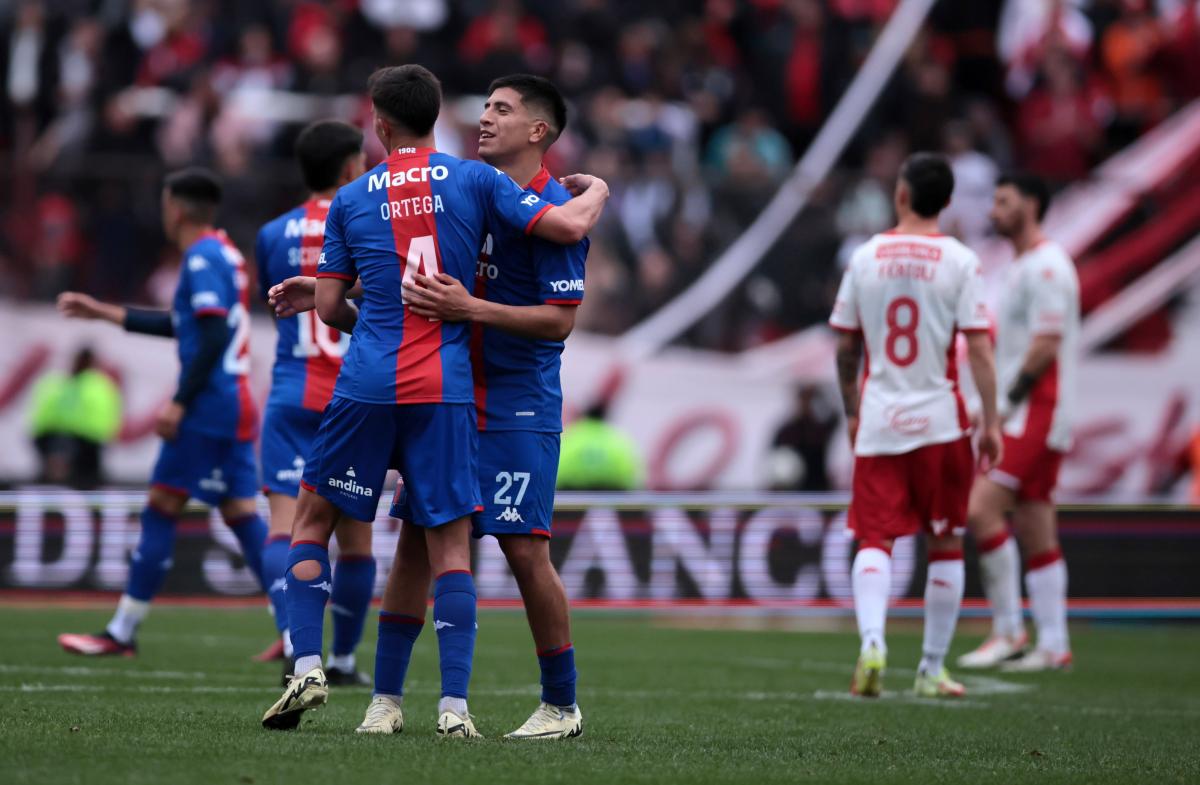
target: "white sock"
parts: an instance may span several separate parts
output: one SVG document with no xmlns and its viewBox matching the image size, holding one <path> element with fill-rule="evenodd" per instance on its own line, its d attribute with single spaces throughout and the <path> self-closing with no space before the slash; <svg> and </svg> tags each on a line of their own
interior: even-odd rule
<svg viewBox="0 0 1200 785">
<path fill-rule="evenodd" d="M 1031 557 L 1031 564 L 1038 565 L 1029 569 L 1024 579 L 1037 632 L 1037 648 L 1056 654 L 1064 654 L 1070 651 L 1066 617 L 1066 597 L 1068 578 L 1066 565 L 1059 551 L 1044 555 Z M 1050 558 L 1054 559 L 1048 563 L 1043 560 Z"/>
<path fill-rule="evenodd" d="M 447 711 L 451 711 L 461 717 L 466 717 L 468 714 L 467 701 L 463 698 L 444 696 L 439 700 L 438 707 L 438 711 L 439 715 Z"/>
<path fill-rule="evenodd" d="M 308 655 L 297 659 L 295 663 L 293 675 L 298 677 L 303 675 L 314 669 L 321 668 L 321 659 L 320 655 Z"/>
<path fill-rule="evenodd" d="M 290 659 L 294 656 L 294 651 L 290 635 L 290 630 L 286 629 L 282 632 L 283 649 L 285 658 Z"/>
<path fill-rule="evenodd" d="M 923 655 L 919 669 L 926 673 L 937 674 L 941 672 L 944 658 L 949 648 L 954 632 L 964 591 L 965 571 L 961 551 L 953 555 L 938 559 L 931 553 L 924 598 L 924 624 Z"/>
<path fill-rule="evenodd" d="M 384 698 L 394 703 L 398 707 L 402 707 L 403 701 L 403 696 L 399 695 L 379 693 L 374 693 L 372 697 L 375 698 Z"/>
<path fill-rule="evenodd" d="M 992 614 L 993 636 L 1017 637 L 1023 633 L 1023 627 L 1020 586 L 1020 558 L 1016 542 L 1007 533 L 1002 543 L 979 555 L 982 581 Z"/>
<path fill-rule="evenodd" d="M 891 575 L 891 556 L 883 550 L 873 547 L 859 550 L 853 562 L 851 572 L 855 610 L 863 652 L 873 645 L 886 653 L 886 645 L 884 636 Z"/>
<path fill-rule="evenodd" d="M 331 653 L 327 659 L 326 664 L 326 668 L 344 671 L 354 671 L 356 664 L 355 653 L 343 655 L 335 655 Z"/>
<path fill-rule="evenodd" d="M 122 595 L 113 617 L 105 629 L 114 639 L 126 645 L 133 641 L 138 627 L 148 614 L 150 607 L 150 602 L 137 600 L 127 595 Z"/>
</svg>

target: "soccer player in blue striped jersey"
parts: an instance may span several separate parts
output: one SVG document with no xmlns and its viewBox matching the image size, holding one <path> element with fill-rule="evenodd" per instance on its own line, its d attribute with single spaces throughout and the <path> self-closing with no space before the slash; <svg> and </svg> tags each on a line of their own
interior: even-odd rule
<svg viewBox="0 0 1200 785">
<path fill-rule="evenodd" d="M 411 515 L 405 526 L 423 528 L 430 575 L 435 575 L 434 610 L 443 678 L 437 730 L 439 736 L 477 737 L 466 700 L 475 640 L 475 591 L 470 569 L 470 514 L 479 506 L 478 445 L 467 325 L 417 316 L 406 300 L 402 283 L 444 271 L 461 281 L 474 273 L 486 231 L 502 226 L 566 244 L 579 242 L 596 222 L 607 196 L 607 185 L 595 178 L 579 175 L 567 180 L 580 196 L 558 208 L 521 189 L 508 176 L 487 165 L 457 159 L 433 150 L 432 127 L 440 109 L 441 93 L 436 77 L 418 65 L 383 68 L 370 81 L 375 130 L 390 155 L 381 165 L 339 191 L 330 209 L 317 277 L 316 308 L 323 321 L 353 335 L 330 403 L 327 407 L 302 480 L 287 574 L 288 611 L 295 654 L 295 679 L 262 719 L 265 728 L 295 729 L 304 710 L 324 704 L 328 691 L 319 659 L 323 610 L 329 593 L 327 543 L 339 513 L 360 521 L 373 519 L 387 469 L 396 466 L 405 478 Z M 362 285 L 362 312 L 345 299 L 356 278 Z M 401 616 L 384 598 L 384 615 Z"/>
<path fill-rule="evenodd" d="M 131 560 L 127 587 L 106 630 L 98 635 L 62 634 L 58 639 L 64 650 L 83 655 L 133 655 L 136 651 L 135 634 L 171 567 L 178 518 L 190 497 L 217 506 L 239 541 L 246 564 L 262 583 L 262 550 L 267 530 L 255 507 L 258 478 L 253 445 L 258 431 L 258 412 L 248 387 L 249 355 L 248 278 L 242 256 L 226 235 L 212 225 L 221 199 L 221 185 L 215 174 L 193 167 L 168 176 L 161 199 L 164 234 L 184 253 L 179 280 L 171 311 L 157 311 L 104 304 L 82 293 L 66 292 L 59 296 L 58 309 L 70 318 L 106 320 L 133 332 L 176 338 L 181 369 L 177 391 L 158 416 L 155 430 L 164 441 L 153 473 L 147 503 L 141 514 L 141 532 Z"/>
<path fill-rule="evenodd" d="M 310 312 L 276 320 L 277 346 L 270 393 L 265 411 L 260 452 L 264 491 L 270 506 L 270 527 L 263 555 L 264 575 L 280 640 L 257 658 L 262 661 L 279 658 L 285 660 L 285 684 L 291 671 L 292 649 L 288 627 L 284 577 L 301 475 L 324 410 L 330 401 L 350 336 L 329 327 Z M 343 122 L 328 119 L 308 125 L 297 138 L 295 151 L 310 199 L 262 226 L 255 246 L 260 292 L 265 301 L 270 287 L 296 274 L 315 275 L 325 233 L 326 216 L 338 188 L 358 178 L 365 170 L 362 130 Z M 371 528 L 346 518 L 337 524 L 338 554 L 332 577 L 333 641 L 325 672 L 330 685 L 364 685 L 371 681 L 356 669 L 355 655 L 375 587 L 376 564 L 371 548 Z"/>
<path fill-rule="evenodd" d="M 460 282 L 448 276 L 417 276 L 405 292 L 408 303 L 420 315 L 452 322 L 472 321 L 472 361 L 480 442 L 479 477 L 483 508 L 473 519 L 473 536 L 495 535 L 518 582 L 536 647 L 542 682 L 541 703 L 526 723 L 508 735 L 514 738 L 569 738 L 582 733 L 582 716 L 575 699 L 576 676 L 567 595 L 548 554 L 562 417 L 560 357 L 583 295 L 587 240 L 566 247 L 497 227 L 486 239 L 476 270 L 473 296 Z M 543 166 L 543 155 L 566 127 L 566 105 L 555 85 L 542 77 L 515 74 L 493 81 L 480 121 L 479 155 L 550 204 L 563 204 L 570 196 Z M 420 633 L 430 576 L 422 531 L 407 526 L 402 529 L 398 564 L 389 577 L 383 607 L 399 612 L 381 614 L 374 699 L 361 729 L 365 732 L 391 729 L 399 709 L 381 695 L 400 694 L 413 644 Z M 312 306 L 313 281 L 296 278 L 271 292 L 285 313 Z M 412 512 L 402 497 L 392 515 L 407 521 Z"/>
</svg>

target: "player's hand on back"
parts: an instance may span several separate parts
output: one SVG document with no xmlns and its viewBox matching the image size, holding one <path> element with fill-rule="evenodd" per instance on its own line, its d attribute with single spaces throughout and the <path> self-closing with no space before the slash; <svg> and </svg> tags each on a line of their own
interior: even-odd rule
<svg viewBox="0 0 1200 785">
<path fill-rule="evenodd" d="M 1003 455 L 1003 441 L 1001 429 L 998 422 L 989 426 L 984 426 L 981 430 L 978 445 L 978 456 L 979 466 L 982 471 L 986 471 L 998 465 Z"/>
<path fill-rule="evenodd" d="M 162 408 L 156 418 L 155 425 L 155 433 L 165 440 L 170 441 L 175 439 L 178 434 L 179 425 L 183 418 L 185 411 L 183 406 L 175 401 L 171 401 Z"/>
<path fill-rule="evenodd" d="M 287 318 L 305 312 L 313 310 L 315 306 L 316 279 L 308 276 L 296 276 L 287 279 L 271 288 L 268 293 L 268 302 L 274 308 L 277 318 Z"/>
<path fill-rule="evenodd" d="M 573 174 L 560 179 L 560 182 L 573 197 L 576 197 L 593 187 L 601 187 L 606 193 L 608 189 L 607 184 L 601 179 L 593 175 L 583 174 Z"/>
<path fill-rule="evenodd" d="M 433 277 L 417 274 L 412 281 L 403 283 L 405 304 L 417 314 L 427 318 L 453 322 L 469 321 L 473 319 L 475 299 L 457 279 L 445 273 L 439 273 Z"/>
</svg>

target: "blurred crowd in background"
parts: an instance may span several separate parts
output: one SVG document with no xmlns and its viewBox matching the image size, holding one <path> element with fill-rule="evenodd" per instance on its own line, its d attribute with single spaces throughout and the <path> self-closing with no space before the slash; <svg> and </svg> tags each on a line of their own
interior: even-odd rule
<svg viewBox="0 0 1200 785">
<path fill-rule="evenodd" d="M 159 184 L 165 171 L 191 163 L 210 165 L 228 184 L 221 223 L 248 255 L 258 225 L 303 198 L 290 146 L 305 121 L 337 115 L 367 129 L 372 162 L 383 154 L 369 130 L 369 106 L 362 96 L 367 76 L 378 66 L 420 61 L 440 76 L 447 96 L 437 140 L 444 151 L 473 157 L 483 93 L 492 77 L 527 71 L 554 78 L 571 103 L 570 127 L 549 156 L 553 174 L 590 171 L 609 180 L 613 199 L 594 235 L 580 328 L 619 334 L 682 290 L 750 224 L 790 172 L 866 56 L 898 0 L 330 0 L 8 0 L 0 9 L 0 297 L 48 299 L 70 287 L 109 299 L 166 305 L 173 290 L 177 260 L 158 227 Z M 971 242 L 988 231 L 986 215 L 997 171 L 1025 167 L 1062 187 L 1200 93 L 1200 0 L 941 0 L 831 178 L 742 287 L 686 337 L 694 345 L 733 351 L 825 319 L 847 249 L 891 222 L 891 190 L 902 159 L 914 149 L 941 149 L 951 155 L 959 185 L 945 227 Z"/>
</svg>

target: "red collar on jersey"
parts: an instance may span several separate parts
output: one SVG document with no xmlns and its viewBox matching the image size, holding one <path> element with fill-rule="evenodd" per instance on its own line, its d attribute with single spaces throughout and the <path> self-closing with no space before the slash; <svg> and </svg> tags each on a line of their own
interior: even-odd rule
<svg viewBox="0 0 1200 785">
<path fill-rule="evenodd" d="M 543 193 L 546 186 L 551 179 L 551 175 L 543 164 L 539 171 L 525 187 L 525 190 L 531 189 L 540 194 Z"/>
</svg>

